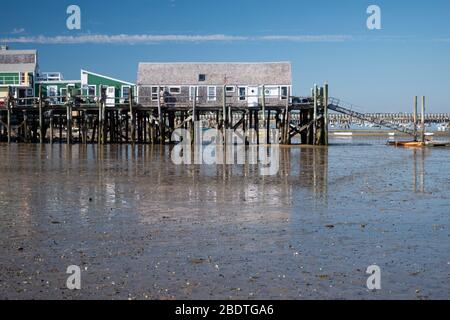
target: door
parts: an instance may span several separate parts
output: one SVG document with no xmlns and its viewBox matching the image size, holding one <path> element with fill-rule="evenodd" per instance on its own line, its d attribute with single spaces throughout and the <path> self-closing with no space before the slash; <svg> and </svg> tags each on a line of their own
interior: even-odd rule
<svg viewBox="0 0 450 320">
<path fill-rule="evenodd" d="M 115 87 L 110 86 L 110 87 L 107 88 L 106 95 L 106 106 L 111 107 L 113 107 L 115 104 Z"/>
<path fill-rule="evenodd" d="M 259 102 L 259 92 L 258 87 L 248 87 L 248 106 L 251 107 L 257 107 Z"/>
</svg>

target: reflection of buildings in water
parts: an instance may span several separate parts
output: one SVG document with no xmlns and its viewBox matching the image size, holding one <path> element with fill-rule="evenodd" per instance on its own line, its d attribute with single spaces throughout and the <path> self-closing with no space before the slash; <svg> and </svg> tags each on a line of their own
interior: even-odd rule
<svg viewBox="0 0 450 320">
<path fill-rule="evenodd" d="M 192 213 L 208 215 L 227 210 L 239 212 L 240 219 L 247 221 L 261 219 L 261 214 L 265 212 L 264 221 L 273 219 L 288 218 L 294 196 L 294 189 L 300 187 L 312 191 L 317 199 L 326 198 L 328 161 L 328 150 L 323 148 L 280 147 L 279 172 L 273 176 L 261 176 L 258 165 L 248 163 L 240 165 L 174 165 L 170 157 L 171 146 L 138 146 L 116 146 L 96 147 L 80 152 L 89 164 L 88 172 L 95 173 L 98 183 L 88 189 L 89 193 L 93 192 L 100 196 L 100 202 L 107 206 L 122 206 L 122 197 L 129 200 L 127 207 L 134 207 L 136 211 L 146 222 L 157 221 L 161 216 L 184 215 Z M 90 204 L 82 200 L 90 197 L 83 191 L 80 199 L 81 213 L 85 215 Z M 118 183 L 125 180 L 127 184 Z"/>
<path fill-rule="evenodd" d="M 316 199 L 326 199 L 328 194 L 328 149 L 321 147 L 307 147 L 301 149 L 300 158 L 300 185 L 313 191 Z"/>
</svg>

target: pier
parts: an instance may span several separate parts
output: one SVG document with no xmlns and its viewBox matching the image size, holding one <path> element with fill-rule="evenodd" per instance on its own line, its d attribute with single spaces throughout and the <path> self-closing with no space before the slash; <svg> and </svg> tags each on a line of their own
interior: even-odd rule
<svg viewBox="0 0 450 320">
<path fill-rule="evenodd" d="M 146 96 L 130 96 L 129 100 L 107 98 L 105 92 L 98 96 L 84 96 L 75 90 L 64 97 L 56 96 L 49 98 L 42 98 L 40 87 L 38 97 L 16 99 L 9 95 L 0 103 L 0 141 L 27 143 L 77 143 L 120 144 L 124 143 L 139 144 L 170 144 L 174 130 L 181 128 L 193 131 L 195 121 L 200 121 L 208 128 L 241 130 L 245 133 L 252 129 L 256 131 L 258 144 L 270 143 L 270 131 L 277 128 L 280 133 L 280 143 L 288 145 L 296 138 L 303 144 L 316 145 L 324 145 L 328 144 L 327 133 L 328 112 L 326 107 L 328 99 L 328 84 L 320 88 L 316 86 L 311 97 L 306 98 L 294 97 L 288 92 L 278 104 L 268 103 L 264 95 L 253 96 L 249 95 L 244 98 L 256 98 L 259 102 L 253 106 L 244 106 L 228 102 L 225 88 L 220 104 L 198 102 L 206 99 L 193 98 L 177 96 L 178 102 L 160 97 L 159 92 L 156 100 Z"/>
<path fill-rule="evenodd" d="M 279 129 L 280 144 L 328 145 L 328 124 L 338 123 L 367 122 L 418 138 L 418 113 L 361 113 L 356 107 L 329 96 L 328 83 L 321 87 L 314 86 L 309 97 L 294 97 L 289 92 L 279 103 L 268 103 L 263 91 L 257 96 L 246 95 L 246 99 L 253 98 L 259 101 L 253 106 L 246 106 L 227 101 L 227 90 L 223 88 L 223 96 L 220 103 L 207 102 L 195 93 L 195 99 L 178 95 L 175 99 L 161 97 L 158 92 L 156 98 L 130 95 L 128 100 L 107 98 L 104 91 L 98 96 L 82 96 L 79 90 L 74 90 L 66 96 L 55 96 L 43 99 L 40 86 L 37 97 L 15 99 L 9 94 L 4 100 L 0 100 L 0 142 L 35 143 L 130 144 L 172 144 L 172 134 L 176 129 L 183 128 L 194 134 L 194 123 L 200 121 L 204 128 L 241 130 L 245 133 L 254 129 L 257 144 L 270 144 L 271 129 Z M 419 119 L 425 123 L 444 123 L 450 121 L 450 114 L 427 114 L 423 113 Z M 415 128 L 409 128 L 403 124 L 415 123 Z"/>
</svg>

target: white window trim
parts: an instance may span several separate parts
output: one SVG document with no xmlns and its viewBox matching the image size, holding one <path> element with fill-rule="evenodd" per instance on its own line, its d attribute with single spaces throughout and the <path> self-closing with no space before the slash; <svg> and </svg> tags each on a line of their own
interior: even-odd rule
<svg viewBox="0 0 450 320">
<path fill-rule="evenodd" d="M 160 90 L 160 87 L 158 86 L 149 86 L 150 90 L 150 95 L 151 101 L 158 101 L 159 94 Z M 153 93 L 153 89 L 156 88 L 156 93 Z M 153 95 L 157 95 L 156 96 L 154 99 Z"/>
<path fill-rule="evenodd" d="M 58 86 L 54 85 L 49 85 L 46 87 L 47 91 L 47 97 L 50 97 L 49 92 L 53 91 L 50 89 L 57 89 L 55 90 L 54 91 L 57 97 L 58 93 Z"/>
<path fill-rule="evenodd" d="M 248 87 L 244 86 L 239 86 L 238 89 L 238 97 L 239 101 L 247 101 L 247 99 Z M 240 91 L 241 89 L 245 89 L 245 92 L 244 99 L 241 99 L 241 95 Z"/>
<path fill-rule="evenodd" d="M 179 86 L 169 86 L 168 89 L 169 93 L 175 95 L 180 95 L 181 93 L 181 87 Z M 177 89 L 178 91 L 178 93 L 174 93 L 170 91 L 173 89 Z"/>
<path fill-rule="evenodd" d="M 67 95 L 69 92 L 71 87 L 72 88 L 76 88 L 76 85 L 74 84 L 67 84 L 66 88 L 67 90 Z"/>
<path fill-rule="evenodd" d="M 195 87 L 197 90 L 196 101 L 199 101 L 199 86 L 189 86 L 189 101 L 193 101 L 193 93 L 192 91 Z"/>
<path fill-rule="evenodd" d="M 97 85 L 88 85 L 87 88 L 87 96 L 89 96 L 89 94 L 90 88 L 94 87 L 94 95 L 96 98 L 97 94 Z"/>
<path fill-rule="evenodd" d="M 236 91 L 236 86 L 226 86 L 226 92 L 229 93 L 235 93 Z M 233 90 L 228 90 L 230 88 Z"/>
<path fill-rule="evenodd" d="M 207 86 L 207 101 L 217 101 L 217 86 Z M 214 88 L 214 95 L 210 95 L 210 91 L 208 91 L 212 88 Z"/>
<path fill-rule="evenodd" d="M 286 100 L 287 98 L 291 98 L 289 97 L 291 94 L 291 86 L 287 85 L 282 85 L 280 86 L 279 87 L 279 99 L 282 101 Z M 286 88 L 287 88 L 287 97 L 283 97 L 283 90 L 281 89 Z"/>
<path fill-rule="evenodd" d="M 26 77 L 25 72 L 19 72 L 19 85 L 26 85 Z"/>
<path fill-rule="evenodd" d="M 58 86 L 54 85 L 49 85 L 46 87 L 47 91 L 47 98 L 49 98 L 52 103 L 57 103 L 59 99 L 58 96 L 59 92 L 58 91 Z M 49 94 L 49 93 L 53 91 L 54 91 L 55 95 L 54 96 Z M 53 89 L 55 90 L 52 90 Z"/>
<path fill-rule="evenodd" d="M 65 99 L 67 102 L 68 88 L 69 87 L 61 87 L 59 90 L 59 94 L 60 98 L 59 99 L 61 103 L 63 103 Z M 64 90 L 66 90 L 66 94 L 64 96 L 63 91 Z"/>
<path fill-rule="evenodd" d="M 122 85 L 121 88 L 121 98 L 124 98 L 124 88 L 128 88 L 129 90 L 129 95 L 131 95 L 131 86 L 129 85 Z"/>
</svg>

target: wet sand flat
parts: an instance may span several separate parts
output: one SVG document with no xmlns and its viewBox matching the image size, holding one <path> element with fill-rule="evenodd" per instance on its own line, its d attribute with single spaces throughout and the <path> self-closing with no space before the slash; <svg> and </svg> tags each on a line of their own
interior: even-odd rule
<svg viewBox="0 0 450 320">
<path fill-rule="evenodd" d="M 330 148 L 293 147 L 281 149 L 281 166 L 277 176 L 261 177 L 256 166 L 178 166 L 171 163 L 169 147 L 151 146 L 88 146 L 0 144 L 0 299 L 352 299 L 450 299 L 450 149 L 404 149 L 384 146 L 379 140 L 361 138 L 348 142 L 337 140 Z M 82 268 L 81 290 L 71 291 L 66 288 L 66 267 L 76 264 Z M 368 291 L 366 268 L 374 263 L 381 268 L 382 290 Z"/>
</svg>

